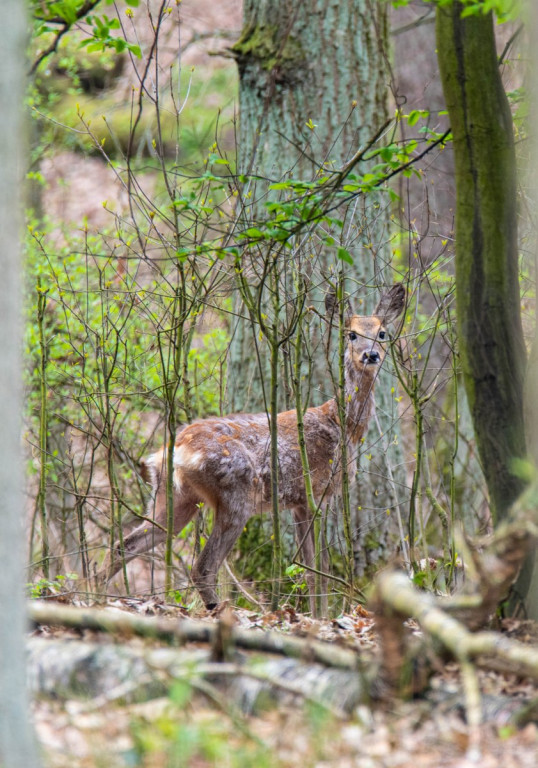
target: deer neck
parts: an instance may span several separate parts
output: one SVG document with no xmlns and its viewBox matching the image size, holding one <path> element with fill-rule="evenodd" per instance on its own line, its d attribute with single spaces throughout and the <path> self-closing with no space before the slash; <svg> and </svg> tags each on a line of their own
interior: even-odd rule
<svg viewBox="0 0 538 768">
<path fill-rule="evenodd" d="M 375 365 L 360 366 L 358 370 L 348 357 L 345 362 L 346 367 L 345 374 L 346 435 L 348 440 L 353 444 L 357 444 L 365 434 L 375 407 L 374 396 L 374 387 L 379 367 Z"/>
</svg>

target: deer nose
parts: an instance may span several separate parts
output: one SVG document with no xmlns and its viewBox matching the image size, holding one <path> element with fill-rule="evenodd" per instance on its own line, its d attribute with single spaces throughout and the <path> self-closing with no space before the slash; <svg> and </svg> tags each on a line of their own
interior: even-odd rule
<svg viewBox="0 0 538 768">
<path fill-rule="evenodd" d="M 380 364 L 380 355 L 378 351 L 372 350 L 364 351 L 361 357 L 361 362 L 366 365 L 376 364 L 374 365 Z"/>
</svg>

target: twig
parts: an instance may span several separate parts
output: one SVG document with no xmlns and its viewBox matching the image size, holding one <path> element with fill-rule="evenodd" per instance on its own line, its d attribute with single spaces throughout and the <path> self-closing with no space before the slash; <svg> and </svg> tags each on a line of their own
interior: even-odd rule
<svg viewBox="0 0 538 768">
<path fill-rule="evenodd" d="M 251 595 L 240 583 L 230 567 L 226 559 L 224 561 L 224 566 L 228 574 L 235 586 L 247 601 L 257 606 L 260 610 L 264 610 L 262 604 Z"/>
</svg>

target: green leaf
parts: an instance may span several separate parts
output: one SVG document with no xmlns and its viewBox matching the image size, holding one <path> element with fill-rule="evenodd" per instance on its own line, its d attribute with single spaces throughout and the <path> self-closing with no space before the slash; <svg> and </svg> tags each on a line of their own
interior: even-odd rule
<svg viewBox="0 0 538 768">
<path fill-rule="evenodd" d="M 64 2 L 53 3 L 50 7 L 50 15 L 52 16 L 56 15 L 62 18 L 69 26 L 75 23 L 77 19 L 76 6 L 71 2 Z"/>
<path fill-rule="evenodd" d="M 295 563 L 293 563 L 287 567 L 285 571 L 285 575 L 293 577 L 293 576 L 300 575 L 304 574 L 305 570 L 304 568 Z"/>
<path fill-rule="evenodd" d="M 468 6 L 462 11 L 461 16 L 462 19 L 471 16 L 480 14 L 483 10 L 482 4 L 476 2 L 475 4 Z"/>
<path fill-rule="evenodd" d="M 350 254 L 348 250 L 342 247 L 339 247 L 337 253 L 337 258 L 342 261 L 350 265 L 353 265 L 353 259 Z"/>
<path fill-rule="evenodd" d="M 286 182 L 281 182 L 277 183 L 274 183 L 269 185 L 268 189 L 271 190 L 275 190 L 290 189 L 291 187 L 290 183 Z"/>
<path fill-rule="evenodd" d="M 229 161 L 219 155 L 215 153 L 210 153 L 208 157 L 208 163 L 212 164 L 229 165 Z"/>
<path fill-rule="evenodd" d="M 250 227 L 243 233 L 242 234 L 246 237 L 259 239 L 264 238 L 264 233 L 259 229 L 254 227 Z"/>
<path fill-rule="evenodd" d="M 104 43 L 100 42 L 90 42 L 87 44 L 87 48 L 88 52 L 92 52 L 103 51 L 105 47 Z M 83 41 L 84 44 L 87 41 Z"/>
</svg>

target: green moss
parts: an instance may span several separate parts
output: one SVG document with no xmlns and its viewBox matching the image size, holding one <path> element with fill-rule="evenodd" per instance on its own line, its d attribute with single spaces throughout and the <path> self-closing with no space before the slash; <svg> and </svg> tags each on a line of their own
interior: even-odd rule
<svg viewBox="0 0 538 768">
<path fill-rule="evenodd" d="M 297 68 L 303 66 L 305 62 L 305 55 L 302 47 L 298 40 L 289 34 L 283 41 L 278 26 L 263 25 L 247 26 L 242 32 L 241 36 L 231 49 L 237 58 L 240 67 L 245 65 L 248 60 L 255 60 L 263 70 L 271 71 L 278 67 L 282 73 L 296 74 Z"/>
<path fill-rule="evenodd" d="M 368 551 L 377 551 L 382 546 L 381 542 L 375 532 L 371 532 L 367 534 L 364 540 L 364 548 Z"/>
</svg>

